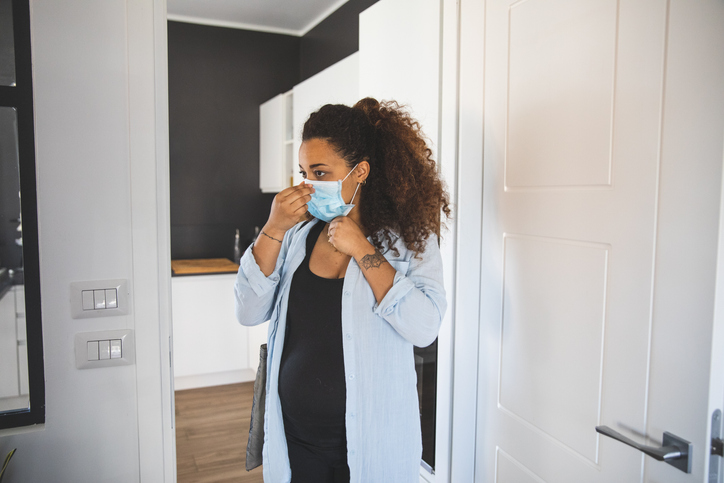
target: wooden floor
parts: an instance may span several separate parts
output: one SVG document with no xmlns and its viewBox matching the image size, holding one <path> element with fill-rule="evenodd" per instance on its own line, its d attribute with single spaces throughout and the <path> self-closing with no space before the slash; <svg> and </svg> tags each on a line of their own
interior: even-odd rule
<svg viewBox="0 0 724 483">
<path fill-rule="evenodd" d="M 263 482 L 261 466 L 250 472 L 245 471 L 245 453 L 247 444 L 253 392 L 253 382 L 179 391 L 175 392 L 177 474 L 177 483 L 259 483 Z"/>
</svg>

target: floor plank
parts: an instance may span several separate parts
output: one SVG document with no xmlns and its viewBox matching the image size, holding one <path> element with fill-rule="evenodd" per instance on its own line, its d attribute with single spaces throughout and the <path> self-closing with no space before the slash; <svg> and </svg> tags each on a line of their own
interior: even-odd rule
<svg viewBox="0 0 724 483">
<path fill-rule="evenodd" d="M 263 483 L 261 466 L 250 472 L 245 471 L 245 456 L 253 394 L 253 382 L 178 391 L 175 392 L 176 425 L 177 483 Z"/>
</svg>

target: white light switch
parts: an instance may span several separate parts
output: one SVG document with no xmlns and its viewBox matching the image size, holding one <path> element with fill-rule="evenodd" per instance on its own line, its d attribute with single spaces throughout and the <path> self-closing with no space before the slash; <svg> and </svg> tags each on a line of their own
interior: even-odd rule
<svg viewBox="0 0 724 483">
<path fill-rule="evenodd" d="M 105 309 L 106 307 L 105 294 L 105 290 L 94 290 L 94 300 L 95 308 L 96 310 L 101 309 Z"/>
<path fill-rule="evenodd" d="M 110 359 L 110 341 L 108 340 L 100 340 L 102 341 L 98 341 L 99 347 L 99 360 L 106 360 Z"/>
<path fill-rule="evenodd" d="M 71 314 L 74 319 L 116 316 L 128 314 L 132 305 L 131 294 L 128 281 L 123 279 L 112 279 L 110 280 L 102 280 L 78 282 L 70 282 L 70 290 Z"/>
<path fill-rule="evenodd" d="M 135 360 L 135 352 L 134 331 L 126 329 L 121 330 L 111 330 L 77 333 L 75 337 L 75 360 L 77 369 L 92 369 L 109 368 L 113 366 L 128 365 L 133 364 Z M 90 359 L 95 356 L 95 360 Z M 100 313 L 110 309 L 106 309 Z"/>
<path fill-rule="evenodd" d="M 105 292 L 105 297 L 106 305 L 105 305 L 107 309 L 117 308 L 117 293 L 116 289 L 106 289 Z"/>
<path fill-rule="evenodd" d="M 92 361 L 99 360 L 99 346 L 98 341 L 89 341 L 87 344 L 87 360 Z"/>
<path fill-rule="evenodd" d="M 82 293 L 82 310 L 94 310 L 94 295 L 92 290 L 83 290 Z"/>
<path fill-rule="evenodd" d="M 118 359 L 122 357 L 122 341 L 119 339 L 114 339 L 110 341 L 110 359 Z"/>
</svg>

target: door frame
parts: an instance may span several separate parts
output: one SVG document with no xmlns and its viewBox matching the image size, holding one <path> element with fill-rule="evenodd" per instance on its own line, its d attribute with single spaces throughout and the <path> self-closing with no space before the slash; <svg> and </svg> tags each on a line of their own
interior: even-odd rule
<svg viewBox="0 0 724 483">
<path fill-rule="evenodd" d="M 171 362 L 172 331 L 171 314 L 170 219 L 168 120 L 167 25 L 166 0 L 127 0 L 127 48 L 128 56 L 130 177 L 132 233 L 134 310 L 138 314 L 144 314 L 144 319 L 136 322 L 136 370 L 139 454 L 139 481 L 172 483 L 176 481 L 176 459 L 174 421 L 173 370 Z"/>
<path fill-rule="evenodd" d="M 722 175 L 722 194 L 720 203 L 716 276 L 715 295 L 711 351 L 708 411 L 708 417 L 712 416 L 713 412 L 718 409 L 724 412 L 724 169 Z M 709 473 L 711 457 L 706 459 L 705 475 Z M 712 428 L 710 424 L 707 434 L 707 440 L 711 440 Z M 720 460 L 719 465 L 720 471 L 724 471 L 724 463 Z M 724 165 L 724 155 L 721 163 Z M 720 474 L 720 482 L 722 477 Z"/>
<path fill-rule="evenodd" d="M 455 35 L 457 59 L 457 103 L 455 139 L 457 162 L 455 177 L 455 252 L 454 295 L 451 310 L 454 322 L 453 343 L 453 376 L 450 482 L 474 482 L 476 471 L 476 438 L 479 388 L 487 385 L 478 378 L 478 353 L 485 349 L 480 343 L 479 332 L 481 280 L 483 175 L 484 49 L 485 42 L 484 15 L 485 2 L 481 0 L 459 0 Z M 483 56 L 479 47 L 483 45 Z"/>
</svg>

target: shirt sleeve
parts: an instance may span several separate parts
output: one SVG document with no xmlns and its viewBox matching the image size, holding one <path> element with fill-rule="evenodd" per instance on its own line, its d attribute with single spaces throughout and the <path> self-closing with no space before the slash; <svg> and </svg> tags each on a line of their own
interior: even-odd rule
<svg viewBox="0 0 724 483">
<path fill-rule="evenodd" d="M 374 308 L 375 313 L 386 321 L 403 337 L 416 346 L 425 347 L 431 344 L 437 336 L 447 305 L 443 282 L 442 261 L 437 238 L 430 238 L 427 243 L 425 250 L 416 257 L 412 257 L 409 261 L 400 261 L 390 260 L 390 264 L 397 270 L 392 287 L 385 296 Z"/>
<path fill-rule="evenodd" d="M 296 230 L 288 230 L 285 235 L 280 252 L 274 270 L 268 277 L 263 274 L 254 257 L 251 245 L 245 252 L 240 261 L 240 266 L 234 286 L 236 313 L 237 320 L 243 325 L 252 326 L 260 324 L 269 320 L 281 276 L 281 272 L 286 256 L 291 238 Z"/>
</svg>

